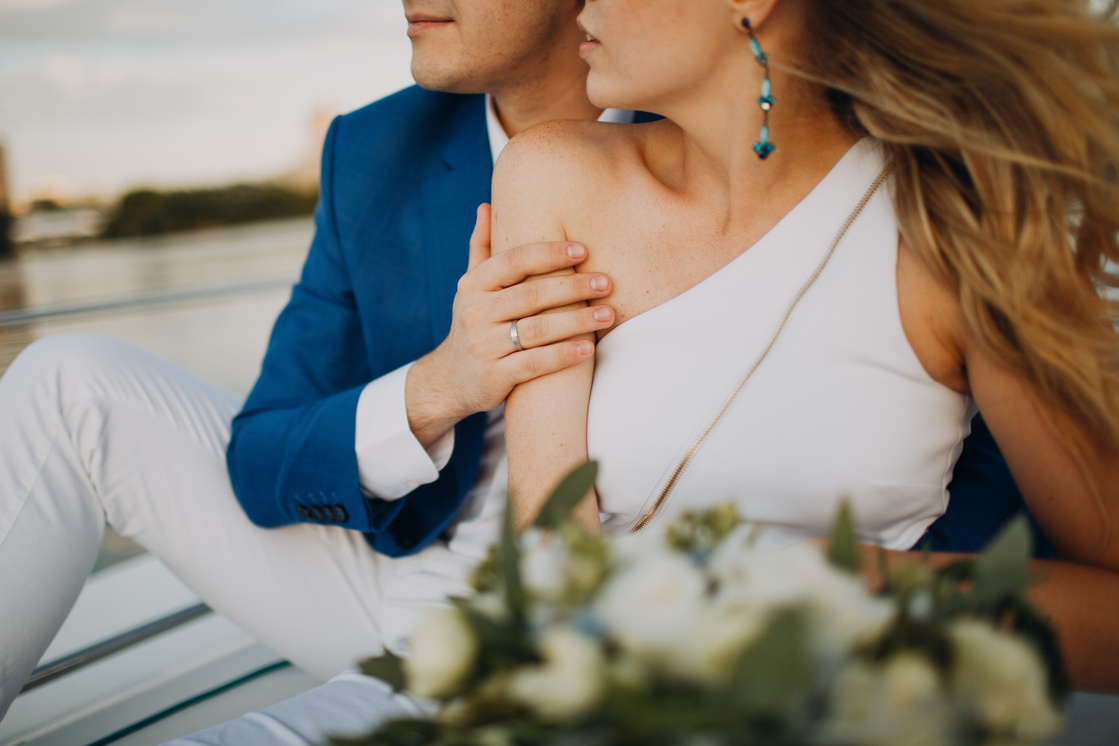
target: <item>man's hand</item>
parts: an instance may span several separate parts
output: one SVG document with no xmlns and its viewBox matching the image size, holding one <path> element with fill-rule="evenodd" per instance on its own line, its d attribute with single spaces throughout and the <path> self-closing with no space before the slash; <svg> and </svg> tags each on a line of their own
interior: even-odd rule
<svg viewBox="0 0 1119 746">
<path fill-rule="evenodd" d="M 586 259 L 586 247 L 570 242 L 529 244 L 492 257 L 490 246 L 490 205 L 480 205 L 476 225 L 471 238 L 468 270 L 459 281 L 450 333 L 438 348 L 412 365 L 406 383 L 406 406 L 412 431 L 425 448 L 466 416 L 496 408 L 518 384 L 578 363 L 594 356 L 593 343 L 573 338 L 610 327 L 615 319 L 613 309 L 603 304 L 545 314 L 549 310 L 604 297 L 612 291 L 607 275 L 575 273 L 545 278 L 522 284 L 524 279 L 574 267 Z M 514 321 L 523 351 L 516 350 L 510 331 Z"/>
</svg>

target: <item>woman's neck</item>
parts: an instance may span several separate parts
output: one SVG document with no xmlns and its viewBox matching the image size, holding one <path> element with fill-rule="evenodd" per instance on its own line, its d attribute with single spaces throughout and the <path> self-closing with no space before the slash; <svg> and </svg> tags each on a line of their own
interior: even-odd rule
<svg viewBox="0 0 1119 746">
<path fill-rule="evenodd" d="M 755 96 L 727 96 L 724 92 L 737 90 L 729 84 L 706 86 L 675 110 L 666 113 L 679 128 L 679 140 L 671 149 L 676 155 L 661 159 L 663 173 L 657 175 L 686 198 L 693 198 L 723 210 L 726 232 L 754 221 L 760 209 L 798 201 L 820 181 L 860 137 L 839 124 L 821 87 L 789 74 L 773 73 L 776 102 L 769 116 L 770 141 L 777 147 L 767 159 L 760 160 L 754 149 L 763 121 Z"/>
</svg>

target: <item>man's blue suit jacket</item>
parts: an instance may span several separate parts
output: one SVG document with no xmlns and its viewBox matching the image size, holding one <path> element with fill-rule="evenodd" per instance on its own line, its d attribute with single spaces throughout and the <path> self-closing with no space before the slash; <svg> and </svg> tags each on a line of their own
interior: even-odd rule
<svg viewBox="0 0 1119 746">
<path fill-rule="evenodd" d="M 432 351 L 448 334 L 457 281 L 467 268 L 468 242 L 478 204 L 489 201 L 492 164 L 482 96 L 438 93 L 412 87 L 333 121 L 325 141 L 314 238 L 302 275 L 274 328 L 259 379 L 234 423 L 227 457 L 233 488 L 247 515 L 260 526 L 273 527 L 304 521 L 330 523 L 361 531 L 375 550 L 394 557 L 417 551 L 442 535 L 475 479 L 480 459 L 485 414 L 473 415 L 455 426 L 455 452 L 437 480 L 396 501 L 369 500 L 361 492 L 354 444 L 357 400 L 365 384 Z M 953 485 L 952 509 L 964 508 L 944 536 L 929 532 L 936 548 L 970 549 L 963 544 L 988 536 L 1008 516 L 1007 499 L 989 500 L 985 492 L 991 484 L 1005 494 L 1002 458 L 992 446 L 964 451 L 968 486 Z M 1022 504 L 1014 490 L 1011 507 Z"/>
</svg>

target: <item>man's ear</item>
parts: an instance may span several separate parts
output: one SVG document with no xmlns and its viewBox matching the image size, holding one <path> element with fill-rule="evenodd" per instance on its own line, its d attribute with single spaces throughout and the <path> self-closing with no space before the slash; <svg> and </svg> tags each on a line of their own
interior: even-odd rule
<svg viewBox="0 0 1119 746">
<path fill-rule="evenodd" d="M 733 12 L 734 23 L 741 28 L 742 19 L 748 19 L 752 28 L 757 29 L 761 27 L 769 16 L 773 9 L 781 0 L 727 0 Z"/>
</svg>

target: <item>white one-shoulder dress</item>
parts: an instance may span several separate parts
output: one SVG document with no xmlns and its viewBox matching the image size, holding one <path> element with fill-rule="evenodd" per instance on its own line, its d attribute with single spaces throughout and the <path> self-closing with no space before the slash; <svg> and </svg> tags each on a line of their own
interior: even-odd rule
<svg viewBox="0 0 1119 746">
<path fill-rule="evenodd" d="M 888 182 L 878 190 L 843 238 L 821 274 L 794 310 L 773 348 L 707 439 L 649 525 L 651 530 L 685 510 L 732 499 L 745 519 L 771 527 L 762 534 L 772 539 L 827 534 L 841 498 L 851 501 L 862 540 L 895 549 L 910 548 L 947 506 L 947 487 L 973 412 L 970 400 L 932 380 L 914 354 L 900 323 L 896 274 L 898 234 Z M 866 137 L 849 151 L 815 189 L 758 242 L 713 275 L 678 296 L 618 326 L 598 343 L 588 422 L 588 455 L 599 463 L 598 494 L 606 533 L 629 531 L 649 511 L 674 469 L 725 403 L 733 389 L 765 347 L 798 292 L 822 260 L 845 221 L 883 169 L 884 160 L 876 141 Z"/>
</svg>

